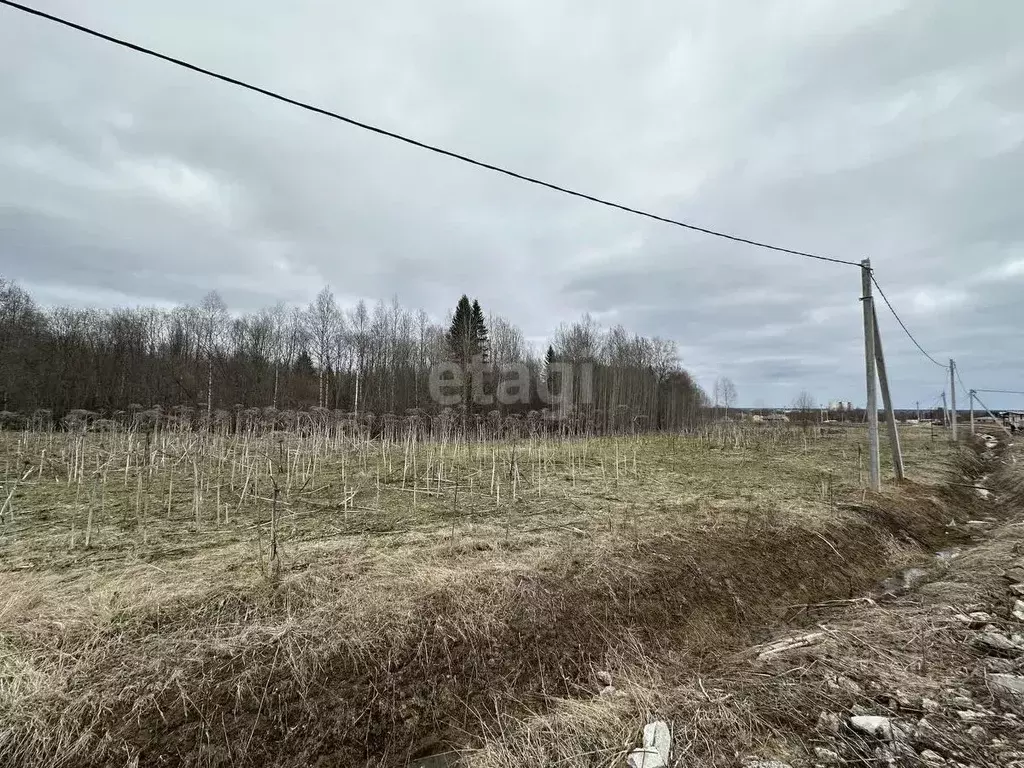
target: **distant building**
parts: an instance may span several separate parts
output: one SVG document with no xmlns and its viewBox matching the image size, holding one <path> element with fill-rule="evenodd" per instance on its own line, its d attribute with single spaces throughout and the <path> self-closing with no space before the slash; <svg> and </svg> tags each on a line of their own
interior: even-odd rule
<svg viewBox="0 0 1024 768">
<path fill-rule="evenodd" d="M 1024 411 L 1001 411 L 996 414 L 1005 426 L 1014 431 L 1024 430 Z"/>
</svg>

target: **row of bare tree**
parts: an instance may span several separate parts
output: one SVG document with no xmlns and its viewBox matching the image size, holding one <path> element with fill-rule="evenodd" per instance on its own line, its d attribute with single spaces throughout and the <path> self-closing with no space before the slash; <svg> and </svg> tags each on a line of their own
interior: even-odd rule
<svg viewBox="0 0 1024 768">
<path fill-rule="evenodd" d="M 411 312 L 394 301 L 370 308 L 363 302 L 344 310 L 326 287 L 306 308 L 279 305 L 250 314 L 232 314 L 215 292 L 194 307 L 112 309 L 42 308 L 17 284 L 0 278 L 0 410 L 26 413 L 47 408 L 57 419 L 77 408 L 107 414 L 159 405 L 184 405 L 211 415 L 219 409 L 253 408 L 305 409 L 313 406 L 356 413 L 401 414 L 415 408 L 434 413 L 441 410 L 431 397 L 430 373 L 435 365 L 453 358 L 446 325 L 433 322 L 424 311 Z M 572 418 L 594 430 L 682 428 L 698 418 L 707 398 L 680 365 L 674 342 L 631 335 L 621 328 L 603 329 L 586 316 L 581 321 L 556 329 L 551 347 L 555 360 L 589 365 L 593 375 L 589 395 L 573 390 Z M 501 317 L 487 316 L 488 364 L 501 369 L 518 363 L 539 384 L 545 377 L 546 362 L 533 354 L 519 329 Z M 522 411 L 543 409 L 535 391 L 515 406 L 497 404 L 480 410 Z"/>
</svg>

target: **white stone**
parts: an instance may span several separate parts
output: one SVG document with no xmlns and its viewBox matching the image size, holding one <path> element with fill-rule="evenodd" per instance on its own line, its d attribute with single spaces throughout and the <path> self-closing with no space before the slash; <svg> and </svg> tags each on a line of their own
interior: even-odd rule
<svg viewBox="0 0 1024 768">
<path fill-rule="evenodd" d="M 648 749 L 653 748 L 657 750 L 665 765 L 668 765 L 670 756 L 672 742 L 670 729 L 665 721 L 654 721 L 645 725 L 643 735 L 643 747 Z"/>
<path fill-rule="evenodd" d="M 642 748 L 631 751 L 627 756 L 627 765 L 631 768 L 667 768 L 668 763 L 662 759 L 660 752 L 655 748 Z"/>
<path fill-rule="evenodd" d="M 612 677 L 609 671 L 601 670 L 596 673 L 596 677 L 599 682 L 606 686 L 612 685 Z"/>
<path fill-rule="evenodd" d="M 853 729 L 861 733 L 887 742 L 891 742 L 905 738 L 905 735 L 892 719 L 887 717 L 874 715 L 855 715 L 848 720 Z"/>
<path fill-rule="evenodd" d="M 1024 696 L 1024 677 L 1007 674 L 993 674 L 986 677 L 990 686 L 998 691 L 1012 694 L 1018 696 Z"/>
<path fill-rule="evenodd" d="M 983 742 L 987 740 L 988 734 L 986 730 L 979 725 L 974 725 L 968 729 L 967 733 L 975 742 Z"/>
<path fill-rule="evenodd" d="M 1013 616 L 1019 620 L 1024 621 L 1024 600 L 1020 600 L 1016 600 L 1014 605 L 1012 611 Z"/>
<path fill-rule="evenodd" d="M 985 714 L 972 710 L 962 710 L 957 712 L 957 715 L 962 721 L 969 722 L 985 719 Z"/>
<path fill-rule="evenodd" d="M 932 750 L 927 749 L 922 751 L 919 755 L 920 759 L 928 763 L 941 764 L 945 763 L 945 759 L 940 755 Z"/>
<path fill-rule="evenodd" d="M 643 733 L 643 744 L 641 748 L 632 750 L 627 756 L 627 763 L 630 768 L 666 768 L 669 764 L 671 745 L 671 735 L 668 725 L 663 721 L 653 721 L 644 726 Z"/>
<path fill-rule="evenodd" d="M 1009 637 L 997 631 L 989 630 L 979 634 L 974 640 L 975 644 L 987 649 L 1003 652 L 1019 652 L 1022 648 Z"/>
<path fill-rule="evenodd" d="M 891 699 L 895 701 L 898 706 L 907 709 L 917 709 L 921 704 L 921 699 L 909 695 L 900 689 L 896 689 L 891 695 Z"/>
<path fill-rule="evenodd" d="M 979 628 L 988 624 L 992 621 L 992 617 L 987 613 L 978 611 L 968 614 L 960 613 L 954 614 L 953 619 L 963 624 L 969 628 Z"/>
</svg>

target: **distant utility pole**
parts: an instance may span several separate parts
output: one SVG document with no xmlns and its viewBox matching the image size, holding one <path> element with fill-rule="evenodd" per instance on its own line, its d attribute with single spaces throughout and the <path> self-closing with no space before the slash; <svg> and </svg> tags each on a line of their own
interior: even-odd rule
<svg viewBox="0 0 1024 768">
<path fill-rule="evenodd" d="M 865 258 L 861 263 L 863 317 L 865 352 L 867 400 L 866 413 L 868 428 L 869 477 L 871 490 L 879 491 L 881 487 L 880 478 L 877 398 L 876 389 L 876 361 L 874 317 L 870 260 Z"/>
<path fill-rule="evenodd" d="M 958 437 L 957 432 L 956 392 L 955 379 L 955 363 L 953 359 L 949 360 L 950 381 L 951 391 L 950 389 L 951 401 L 951 420 L 950 418 L 952 442 L 957 442 Z"/>
<path fill-rule="evenodd" d="M 949 413 L 947 403 L 945 390 L 941 393 L 941 397 L 943 406 L 942 414 L 943 412 L 943 425 L 948 427 L 949 421 Z"/>
<path fill-rule="evenodd" d="M 921 414 L 920 405 L 919 401 L 916 401 L 916 402 L 917 419 L 919 423 L 921 420 Z"/>
<path fill-rule="evenodd" d="M 969 392 L 970 423 L 970 435 L 972 439 L 975 432 L 975 419 L 974 410 L 975 390 L 971 389 Z"/>
</svg>

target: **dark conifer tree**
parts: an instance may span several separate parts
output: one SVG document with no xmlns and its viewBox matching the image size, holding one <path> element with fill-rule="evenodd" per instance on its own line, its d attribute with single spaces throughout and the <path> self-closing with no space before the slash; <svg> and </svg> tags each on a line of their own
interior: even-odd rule
<svg viewBox="0 0 1024 768">
<path fill-rule="evenodd" d="M 484 318 L 484 316 L 478 301 L 474 299 L 472 304 L 471 315 L 472 333 L 474 345 L 474 356 L 479 355 L 479 362 L 488 362 L 489 356 L 489 346 L 488 333 Z"/>
<path fill-rule="evenodd" d="M 550 344 L 545 355 L 544 368 L 544 380 L 549 380 L 552 374 L 552 369 L 556 359 L 555 353 L 553 348 Z"/>
<path fill-rule="evenodd" d="M 473 315 L 473 308 L 467 296 L 463 295 L 457 303 L 452 322 L 448 334 L 448 343 L 455 362 L 467 367 L 478 350 Z"/>
</svg>

